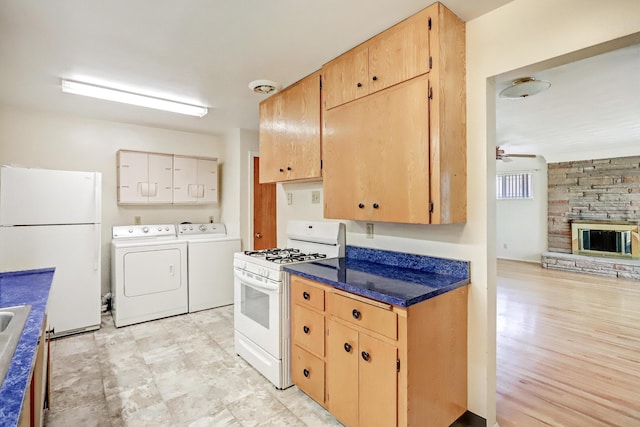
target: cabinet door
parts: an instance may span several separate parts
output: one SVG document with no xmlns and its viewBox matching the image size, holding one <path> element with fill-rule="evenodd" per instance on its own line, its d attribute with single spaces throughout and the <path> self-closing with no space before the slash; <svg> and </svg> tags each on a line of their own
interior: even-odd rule
<svg viewBox="0 0 640 427">
<path fill-rule="evenodd" d="M 174 156 L 173 163 L 173 203 L 196 203 L 198 198 L 198 194 L 202 194 L 197 185 L 197 159 L 188 157 L 178 156 Z"/>
<path fill-rule="evenodd" d="M 384 426 L 395 426 L 397 422 L 397 349 L 398 348 L 362 333 L 359 336 L 359 363 L 358 367 L 359 387 L 359 426 L 365 426 L 379 425 Z"/>
<path fill-rule="evenodd" d="M 122 204 L 132 203 L 133 204 L 147 203 L 148 198 L 142 195 L 141 189 L 148 181 L 148 153 L 125 151 L 118 151 L 118 202 Z"/>
<path fill-rule="evenodd" d="M 429 223 L 429 135 L 428 80 L 425 75 L 326 112 L 326 127 L 323 148 L 325 217 L 330 218 L 412 223 Z"/>
<path fill-rule="evenodd" d="M 173 202 L 172 179 L 173 155 L 168 155 L 148 153 L 148 203 L 155 203 L 169 204 Z"/>
<path fill-rule="evenodd" d="M 263 183 L 321 177 L 320 162 L 320 72 L 316 72 L 264 101 L 260 105 L 260 128 L 259 132 L 260 146 L 260 182 Z"/>
<path fill-rule="evenodd" d="M 325 110 L 329 109 L 366 95 L 369 93 L 368 84 L 369 80 L 368 75 L 368 49 L 365 47 L 357 47 L 324 65 L 322 70 L 323 78 L 323 97 Z"/>
<path fill-rule="evenodd" d="M 203 187 L 203 198 L 198 199 L 198 203 L 209 204 L 218 203 L 218 185 L 217 160 L 207 159 L 197 159 L 197 183 Z"/>
<path fill-rule="evenodd" d="M 358 346 L 358 336 L 357 332 L 334 321 L 328 320 L 327 372 L 328 405 L 331 413 L 342 423 L 347 426 L 358 426 L 358 365 L 359 361 Z M 385 425 L 377 423 L 367 425 Z"/>
<path fill-rule="evenodd" d="M 369 93 L 373 93 L 425 73 L 429 72 L 429 35 L 427 10 L 405 20 L 377 36 L 369 44 Z"/>
<path fill-rule="evenodd" d="M 292 380 L 299 388 L 315 400 L 324 405 L 325 401 L 325 364 L 321 359 L 307 352 L 298 346 L 293 344 L 292 349 L 292 358 L 291 362 Z"/>
</svg>

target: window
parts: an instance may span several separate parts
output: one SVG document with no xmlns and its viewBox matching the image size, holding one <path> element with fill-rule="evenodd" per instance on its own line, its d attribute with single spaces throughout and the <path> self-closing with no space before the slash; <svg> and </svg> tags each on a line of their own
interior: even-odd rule
<svg viewBox="0 0 640 427">
<path fill-rule="evenodd" d="M 532 187 L 532 173 L 529 172 L 525 173 L 514 173 L 498 174 L 496 177 L 496 193 L 497 199 L 529 199 L 533 198 Z"/>
</svg>

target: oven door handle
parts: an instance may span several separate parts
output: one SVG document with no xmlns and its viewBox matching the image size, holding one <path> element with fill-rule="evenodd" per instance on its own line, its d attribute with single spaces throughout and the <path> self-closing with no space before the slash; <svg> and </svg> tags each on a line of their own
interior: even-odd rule
<svg viewBox="0 0 640 427">
<path fill-rule="evenodd" d="M 272 291 L 276 291 L 280 289 L 280 284 L 276 282 L 266 281 L 268 282 L 261 281 L 254 278 L 238 272 L 236 268 L 235 274 L 236 278 L 241 281 L 241 282 L 254 288 L 268 290 Z"/>
</svg>

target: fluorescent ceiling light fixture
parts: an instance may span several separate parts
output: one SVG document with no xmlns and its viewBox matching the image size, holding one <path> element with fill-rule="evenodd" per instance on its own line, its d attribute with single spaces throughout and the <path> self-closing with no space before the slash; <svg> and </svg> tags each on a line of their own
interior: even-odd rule
<svg viewBox="0 0 640 427">
<path fill-rule="evenodd" d="M 62 92 L 87 96 L 112 101 L 139 106 L 156 109 L 193 116 L 202 117 L 207 114 L 208 110 L 206 107 L 195 106 L 174 101 L 152 97 L 148 96 L 85 83 L 66 80 L 62 79 Z"/>
</svg>

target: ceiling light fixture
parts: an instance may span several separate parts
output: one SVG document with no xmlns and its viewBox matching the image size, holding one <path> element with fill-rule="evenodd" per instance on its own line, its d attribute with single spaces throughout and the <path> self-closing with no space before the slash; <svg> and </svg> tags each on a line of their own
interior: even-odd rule
<svg viewBox="0 0 640 427">
<path fill-rule="evenodd" d="M 248 86 L 251 90 L 257 93 L 262 94 L 270 94 L 277 91 L 282 87 L 279 83 L 269 80 L 255 80 L 250 82 Z"/>
<path fill-rule="evenodd" d="M 514 99 L 520 99 L 535 95 L 547 89 L 551 86 L 550 82 L 542 80 L 537 80 L 531 77 L 525 77 L 514 80 L 511 85 L 504 89 L 499 94 L 499 98 Z"/>
<path fill-rule="evenodd" d="M 202 117 L 207 114 L 208 108 L 186 104 L 180 102 L 163 99 L 148 96 L 90 84 L 66 80 L 62 79 L 62 92 L 69 93 L 123 103 L 193 116 Z"/>
</svg>

